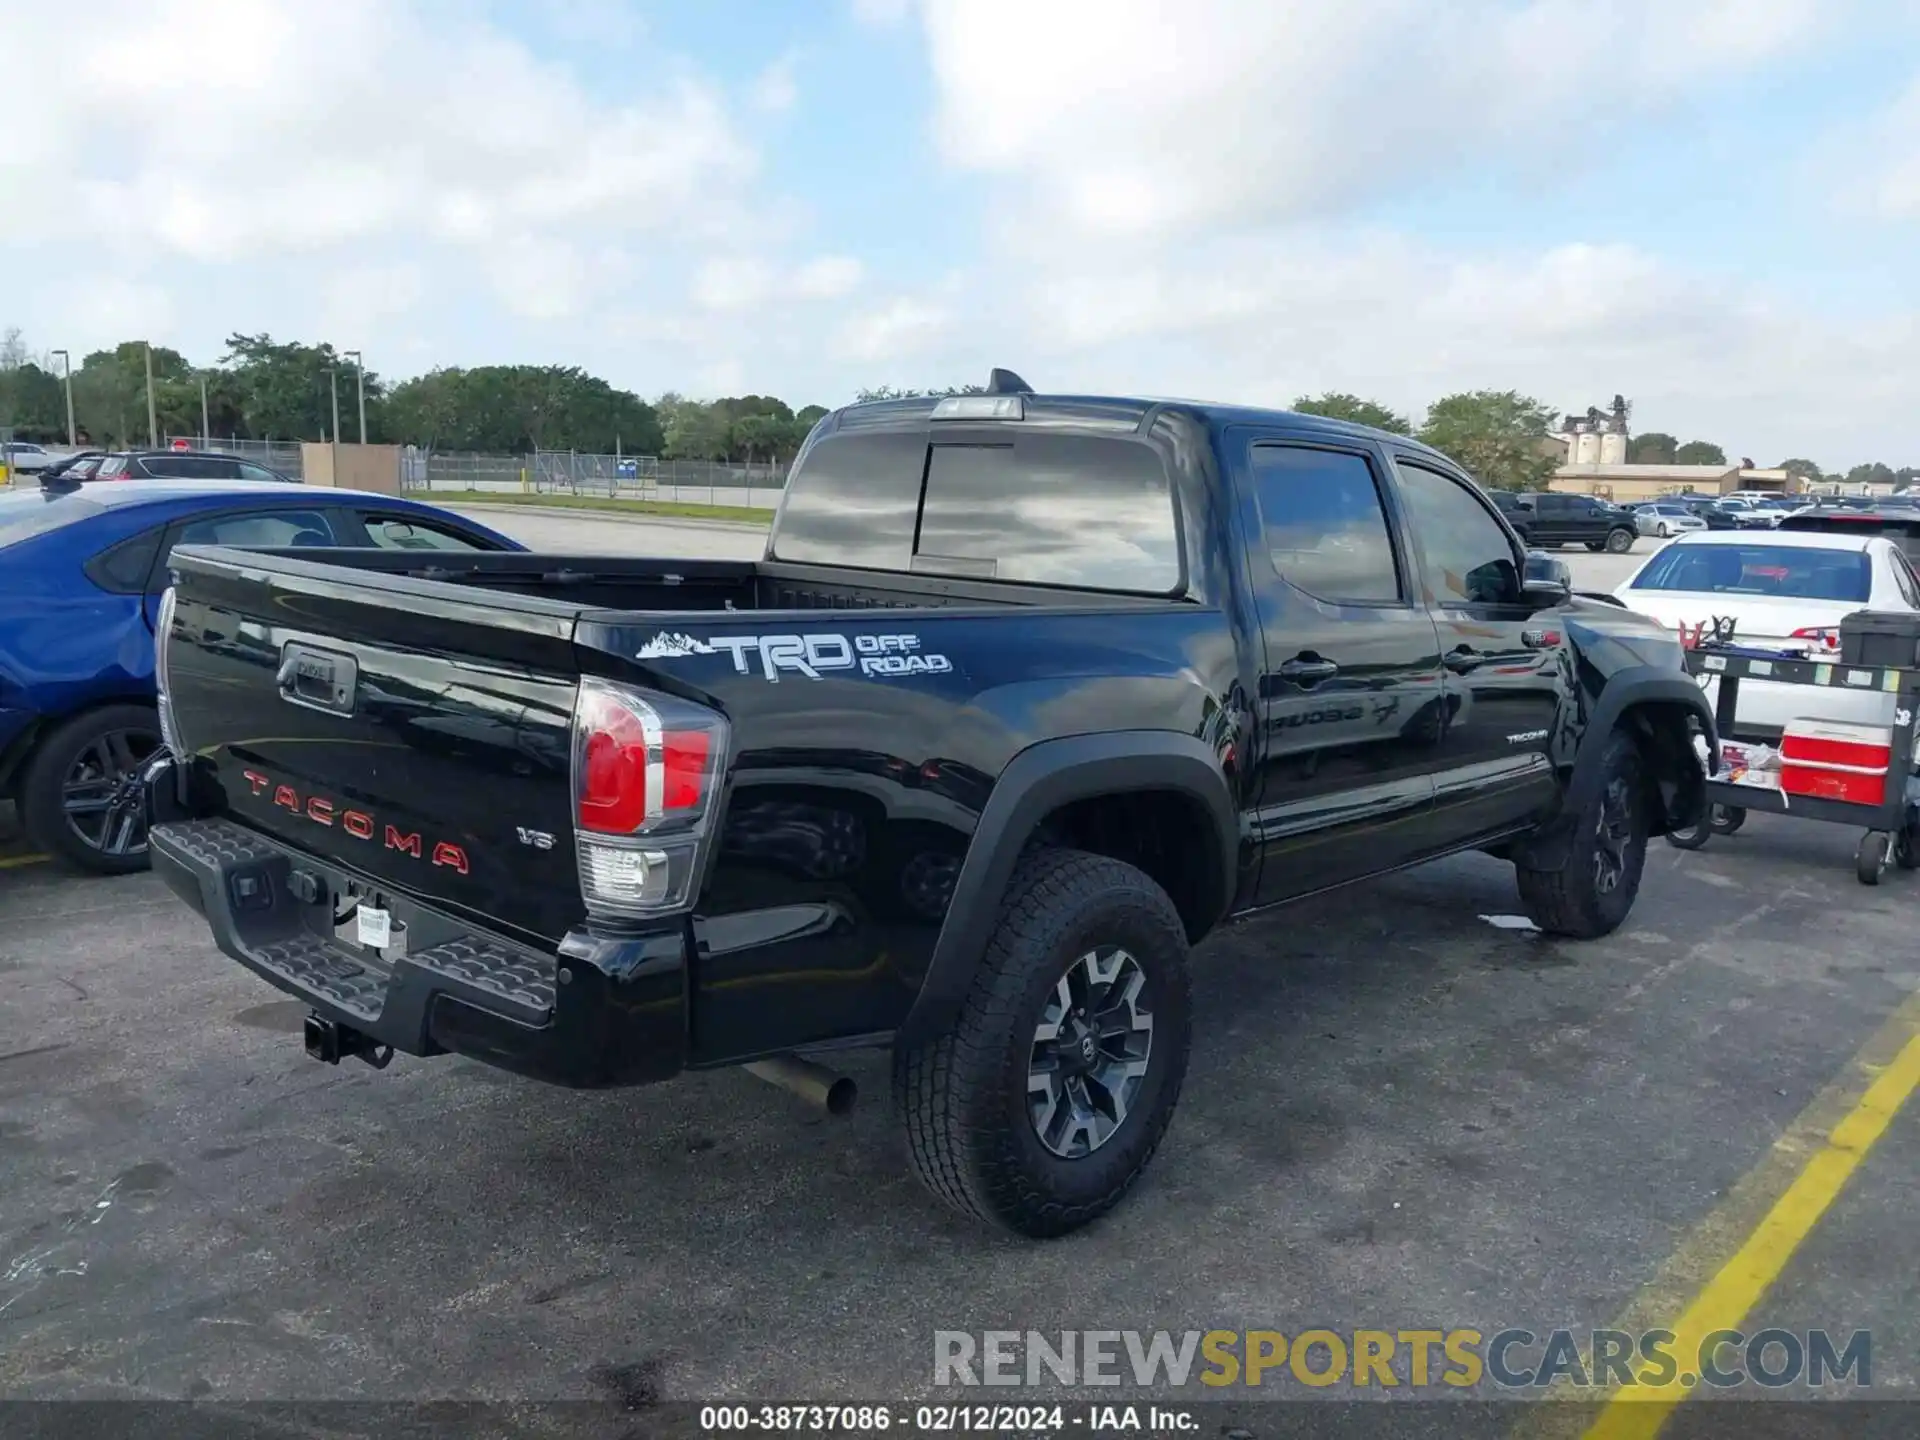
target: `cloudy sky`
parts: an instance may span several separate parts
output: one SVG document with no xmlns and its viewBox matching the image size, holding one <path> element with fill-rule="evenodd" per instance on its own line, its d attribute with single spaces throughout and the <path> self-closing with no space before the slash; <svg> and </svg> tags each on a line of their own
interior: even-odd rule
<svg viewBox="0 0 1920 1440">
<path fill-rule="evenodd" d="M 1631 396 L 1637 427 L 1718 441 L 1734 456 L 1920 464 L 1920 0 L 66 0 L 0 0 L 7 120 L 0 128 L 0 318 L 36 348 L 88 349 L 145 336 L 210 362 L 236 329 L 355 347 L 390 378 L 449 363 L 577 363 L 644 394 L 757 392 L 834 405 L 863 385 L 959 383 L 1007 364 L 1043 389 L 1116 390 L 1283 404 L 1302 392 L 1350 389 L 1412 411 L 1452 388 L 1518 388 L 1565 409 Z"/>
</svg>

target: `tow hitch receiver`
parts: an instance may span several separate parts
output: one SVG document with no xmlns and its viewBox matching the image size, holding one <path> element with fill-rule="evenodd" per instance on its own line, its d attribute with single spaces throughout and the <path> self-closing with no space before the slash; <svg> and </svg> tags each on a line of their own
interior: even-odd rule
<svg viewBox="0 0 1920 1440">
<path fill-rule="evenodd" d="M 309 1013 L 304 1022 L 305 1049 L 309 1056 L 325 1063 L 337 1065 L 343 1057 L 351 1056 L 359 1059 L 376 1069 L 385 1069 L 391 1061 L 393 1053 L 391 1046 L 377 1042 L 361 1032 L 325 1018 L 316 1013 Z"/>
</svg>

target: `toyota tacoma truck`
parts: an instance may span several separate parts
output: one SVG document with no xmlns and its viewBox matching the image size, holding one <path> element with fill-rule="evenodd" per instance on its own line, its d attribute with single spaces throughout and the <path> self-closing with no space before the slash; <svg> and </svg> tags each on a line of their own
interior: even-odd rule
<svg viewBox="0 0 1920 1440">
<path fill-rule="evenodd" d="M 526 554 L 177 548 L 159 631 L 164 750 L 146 777 L 152 863 L 232 959 L 309 1007 L 306 1048 L 323 1061 L 457 1054 L 564 1087 L 622 1087 L 737 1064 L 838 1107 L 848 1085 L 821 1061 L 846 1048 L 890 1046 L 893 1095 L 917 1175 L 957 1210 L 1032 1237 L 1060 1235 L 1109 1210 L 1139 1177 L 1165 1133 L 1189 1064 L 1189 949 L 1226 921 L 1456 852 L 1484 850 L 1513 863 L 1521 904 L 1546 933 L 1606 936 L 1629 916 L 1650 840 L 1699 821 L 1714 721 L 1674 636 L 1629 611 L 1572 594 L 1562 562 L 1528 554 L 1480 489 L 1448 458 L 1403 437 L 1295 413 L 1141 399 L 1045 396 L 998 370 L 984 393 L 860 404 L 824 416 L 803 444 L 759 562 Z"/>
</svg>

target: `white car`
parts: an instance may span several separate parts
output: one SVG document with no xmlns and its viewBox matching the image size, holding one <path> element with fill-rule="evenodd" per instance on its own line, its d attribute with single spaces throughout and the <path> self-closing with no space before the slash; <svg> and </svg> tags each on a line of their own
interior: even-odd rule
<svg viewBox="0 0 1920 1440">
<path fill-rule="evenodd" d="M 1640 535 L 1665 539 L 1677 534 L 1707 530 L 1706 522 L 1685 506 L 1674 502 L 1654 502 L 1639 506 L 1634 512 L 1637 531 Z"/>
<path fill-rule="evenodd" d="M 56 457 L 37 444 L 21 441 L 0 442 L 0 464 L 4 464 L 10 474 L 14 473 L 25 474 L 37 473 L 53 463 Z"/>
<path fill-rule="evenodd" d="M 1677 630 L 1732 617 L 1735 639 L 1773 648 L 1801 649 L 1814 658 L 1839 652 L 1839 625 L 1845 615 L 1863 609 L 1920 613 L 1920 580 L 1898 544 L 1884 537 L 1763 530 L 1684 533 L 1650 557 L 1613 595 L 1625 606 Z M 1813 718 L 1879 725 L 1892 723 L 1893 697 L 1884 693 L 1788 686 L 1746 679 L 1741 682 L 1736 720 L 1740 727 L 1783 727 L 1794 719 Z M 1710 703 L 1717 702 L 1717 681 L 1707 682 Z"/>
</svg>

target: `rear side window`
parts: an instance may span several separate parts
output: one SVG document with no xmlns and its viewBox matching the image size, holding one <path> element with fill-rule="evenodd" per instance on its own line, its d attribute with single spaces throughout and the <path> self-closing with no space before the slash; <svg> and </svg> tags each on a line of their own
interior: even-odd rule
<svg viewBox="0 0 1920 1440">
<path fill-rule="evenodd" d="M 225 545 L 254 547 L 331 546 L 336 543 L 330 525 L 320 512 L 287 510 L 220 516 L 190 523 L 181 530 L 176 543 Z"/>
<path fill-rule="evenodd" d="M 1633 589 L 1857 602 L 1866 602 L 1871 592 L 1870 558 L 1861 550 L 1758 544 L 1672 545 L 1658 552 L 1634 580 Z"/>
<path fill-rule="evenodd" d="M 95 478 L 102 479 L 117 477 L 127 473 L 129 457 L 123 456 L 108 456 L 100 462 L 95 472 Z"/>
<path fill-rule="evenodd" d="M 144 591 L 164 534 L 164 526 L 160 526 L 121 541 L 96 555 L 85 566 L 86 574 L 101 588 L 113 593 L 138 594 Z"/>
<path fill-rule="evenodd" d="M 146 457 L 142 463 L 147 473 L 154 478 L 172 478 L 222 480 L 240 479 L 240 468 L 237 462 L 225 458 L 182 455 Z"/>
<path fill-rule="evenodd" d="M 102 508 L 71 491 L 44 490 L 35 486 L 0 490 L 0 549 L 34 538 L 101 513 Z"/>
<path fill-rule="evenodd" d="M 933 442 L 921 431 L 830 435 L 814 445 L 788 485 L 773 543 L 773 558 L 795 562 L 1155 594 L 1173 593 L 1184 580 L 1171 482 L 1157 451 L 1137 441 L 1101 436 L 1023 433 L 985 443 Z"/>
<path fill-rule="evenodd" d="M 1260 445 L 1253 449 L 1253 473 L 1266 548 L 1275 571 L 1295 587 L 1328 601 L 1389 602 L 1400 600 L 1402 591 L 1384 509 L 1371 466 L 1362 455 L 1296 446 Z"/>
<path fill-rule="evenodd" d="M 1038 434 L 990 445 L 936 443 L 931 447 L 914 571 L 1154 594 L 1170 593 L 1181 585 L 1182 572 L 1171 485 L 1159 456 L 1144 444 L 1113 438 Z"/>
</svg>

